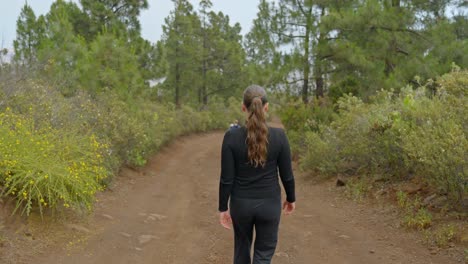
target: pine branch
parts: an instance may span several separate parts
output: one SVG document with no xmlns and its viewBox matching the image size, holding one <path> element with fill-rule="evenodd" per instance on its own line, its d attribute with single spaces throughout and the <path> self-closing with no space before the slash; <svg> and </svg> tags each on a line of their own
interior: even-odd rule
<svg viewBox="0 0 468 264">
<path fill-rule="evenodd" d="M 299 78 L 301 79 L 297 79 L 290 81 L 286 81 L 286 84 L 289 84 L 287 85 L 291 84 L 295 84 L 301 81 L 305 81 L 305 79 L 303 78 Z"/>
<path fill-rule="evenodd" d="M 289 35 L 279 32 L 277 34 L 283 37 L 292 38 L 304 38 L 307 36 L 303 35 Z"/>
<path fill-rule="evenodd" d="M 415 35 L 428 42 L 430 42 L 428 39 L 416 31 L 410 29 L 400 28 L 393 29 L 393 28 L 382 26 L 374 26 L 376 25 L 370 27 L 371 31 L 373 29 L 380 29 L 393 32 L 395 31 L 400 32 L 404 32 L 411 33 Z"/>
<path fill-rule="evenodd" d="M 295 2 L 296 2 L 299 8 L 299 9 L 303 15 L 307 17 L 308 15 L 305 11 L 302 5 L 301 4 L 300 0 L 296 0 Z"/>
<path fill-rule="evenodd" d="M 407 56 L 409 56 L 409 52 L 406 51 L 401 49 L 398 47 L 397 46 L 396 51 L 403 54 Z"/>
</svg>

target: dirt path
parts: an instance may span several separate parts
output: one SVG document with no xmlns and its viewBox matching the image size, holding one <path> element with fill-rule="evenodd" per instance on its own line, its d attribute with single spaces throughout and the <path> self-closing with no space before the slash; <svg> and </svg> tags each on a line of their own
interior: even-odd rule
<svg viewBox="0 0 468 264">
<path fill-rule="evenodd" d="M 81 228 L 77 228 L 79 233 L 89 233 L 86 239 L 77 238 L 54 248 L 49 248 L 43 253 L 27 263 L 81 263 L 117 263 L 192 264 L 231 264 L 232 246 L 232 233 L 223 229 L 218 225 L 216 212 L 220 151 L 222 133 L 217 132 L 208 134 L 185 137 L 172 144 L 151 160 L 141 172 L 125 171 L 116 180 L 114 186 L 100 197 L 93 218 Z M 297 185 L 298 209 L 294 216 L 283 217 L 280 229 L 280 242 L 273 263 L 280 264 L 296 263 L 313 264 L 329 264 L 416 263 L 427 264 L 434 263 L 447 264 L 455 262 L 442 254 L 432 255 L 429 250 L 418 243 L 415 236 L 405 233 L 393 226 L 391 220 L 382 215 L 339 197 L 330 182 L 318 185 L 313 184 L 297 174 Z"/>
</svg>

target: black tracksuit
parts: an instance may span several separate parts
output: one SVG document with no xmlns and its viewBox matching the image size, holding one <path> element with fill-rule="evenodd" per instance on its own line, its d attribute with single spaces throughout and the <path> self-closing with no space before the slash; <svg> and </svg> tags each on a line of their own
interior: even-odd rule
<svg viewBox="0 0 468 264">
<path fill-rule="evenodd" d="M 219 194 L 219 211 L 228 211 L 228 201 L 230 197 L 230 212 L 233 222 L 235 237 L 235 243 L 234 264 L 251 264 L 250 252 L 254 227 L 255 229 L 255 238 L 253 264 L 265 264 L 270 263 L 275 250 L 278 237 L 278 228 L 281 212 L 281 190 L 278 179 L 278 171 L 286 194 L 287 202 L 295 202 L 295 184 L 291 164 L 290 146 L 283 129 L 275 128 L 269 128 L 268 141 L 268 153 L 266 165 L 262 167 L 255 167 L 249 164 L 246 140 L 247 132 L 245 127 L 231 129 L 225 133 L 222 147 L 221 172 Z"/>
</svg>

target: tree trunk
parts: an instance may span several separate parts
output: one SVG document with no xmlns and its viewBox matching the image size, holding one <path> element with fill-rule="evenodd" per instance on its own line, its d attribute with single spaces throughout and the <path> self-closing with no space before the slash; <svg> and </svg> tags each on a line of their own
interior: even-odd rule
<svg viewBox="0 0 468 264">
<path fill-rule="evenodd" d="M 315 94 L 316 98 L 319 98 L 324 96 L 324 80 L 323 65 L 321 60 L 325 60 L 326 59 L 322 56 L 320 48 L 325 41 L 324 35 L 319 28 L 318 45 L 318 56 L 315 56 L 314 74 L 316 90 L 315 88 Z M 325 9 L 323 6 L 321 10 L 321 15 L 320 20 L 324 17 L 325 13 Z"/>
<path fill-rule="evenodd" d="M 207 90 L 207 82 L 206 78 L 207 72 L 207 61 L 206 56 L 204 59 L 203 57 L 202 75 L 202 82 L 201 99 L 202 99 L 201 102 L 205 107 L 207 104 L 208 99 Z M 203 56 L 204 56 L 207 54 L 205 53 Z M 204 45 L 205 47 L 205 44 Z"/>
<path fill-rule="evenodd" d="M 392 6 L 395 7 L 400 7 L 400 4 L 401 0 L 392 0 Z"/>
<path fill-rule="evenodd" d="M 307 19 L 307 23 L 306 26 L 305 31 L 304 49 L 305 49 L 304 53 L 303 62 L 304 66 L 303 73 L 303 79 L 304 79 L 302 91 L 302 99 L 305 104 L 309 103 L 308 102 L 309 88 L 310 62 L 309 64 L 310 46 L 310 34 L 311 20 L 310 18 L 312 9 L 310 9 L 309 16 Z"/>
<path fill-rule="evenodd" d="M 179 63 L 176 63 L 175 70 L 175 102 L 176 108 L 180 108 L 180 68 Z"/>
<path fill-rule="evenodd" d="M 323 74 L 319 71 L 316 76 L 315 79 L 316 89 L 315 94 L 316 98 L 319 98 L 324 96 L 324 81 Z"/>
<path fill-rule="evenodd" d="M 392 73 L 394 68 L 394 64 L 392 63 L 390 58 L 388 57 L 386 57 L 385 60 L 385 66 L 384 73 L 386 77 L 389 77 L 391 73 Z M 391 50 L 390 51 L 391 53 Z"/>
<path fill-rule="evenodd" d="M 180 67 L 179 62 L 176 62 L 175 67 L 175 82 L 174 86 L 175 90 L 175 102 L 176 108 L 180 108 Z M 178 48 L 179 47 L 176 47 L 175 54 L 175 59 L 178 60 L 177 56 L 179 55 Z"/>
<path fill-rule="evenodd" d="M 303 71 L 304 79 L 302 91 L 302 99 L 304 103 L 308 103 L 308 95 L 309 91 L 308 90 L 309 86 L 309 82 L 310 66 L 308 58 L 309 56 L 309 51 L 307 48 L 304 57 L 304 69 Z M 309 41 L 306 41 L 306 43 L 307 45 Z"/>
<path fill-rule="evenodd" d="M 207 39 L 206 21 L 205 23 L 206 16 L 203 19 L 203 29 L 202 27 L 203 33 L 203 40 L 202 61 L 202 84 L 199 103 L 204 105 L 202 106 L 206 106 L 208 101 L 207 88 L 207 84 L 208 58 L 209 50 L 208 52 Z"/>
<path fill-rule="evenodd" d="M 387 54 L 385 58 L 385 66 L 384 73 L 386 77 L 389 77 L 392 72 L 393 74 L 394 68 L 395 70 L 396 64 L 392 61 L 394 61 L 392 57 L 397 55 L 397 41 L 395 36 L 395 32 L 392 31 L 392 40 L 390 41 Z M 401 0 L 392 0 L 392 8 L 394 8 L 400 11 Z"/>
<path fill-rule="evenodd" d="M 206 78 L 207 70 L 206 61 L 204 61 L 203 70 L 203 79 L 202 96 L 202 100 L 203 106 L 206 106 L 208 104 L 208 100 L 207 85 Z"/>
</svg>

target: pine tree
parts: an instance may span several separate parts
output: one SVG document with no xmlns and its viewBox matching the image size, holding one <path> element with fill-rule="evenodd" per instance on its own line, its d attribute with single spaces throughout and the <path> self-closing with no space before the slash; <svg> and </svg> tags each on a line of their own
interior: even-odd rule
<svg viewBox="0 0 468 264">
<path fill-rule="evenodd" d="M 58 0 L 53 3 L 49 12 L 45 17 L 46 25 L 45 34 L 38 53 L 39 60 L 44 64 L 44 72 L 47 77 L 55 82 L 62 90 L 66 94 L 72 94 L 78 89 L 79 73 L 77 65 L 77 61 L 81 58 L 86 55 L 87 47 L 85 39 L 80 36 L 75 34 L 74 28 L 70 18 L 71 10 L 76 10 L 73 3 L 66 2 L 63 0 Z"/>
<path fill-rule="evenodd" d="M 208 85 L 203 97 L 203 103 L 207 104 L 209 96 L 217 95 L 226 98 L 233 96 L 246 85 L 246 75 L 243 68 L 245 63 L 245 53 L 242 46 L 241 26 L 237 23 L 231 26 L 229 17 L 221 12 L 210 12 L 209 17 L 209 35 L 206 54 L 209 59 L 208 62 L 207 75 Z"/>
<path fill-rule="evenodd" d="M 165 20 L 165 24 L 163 27 L 164 34 L 163 39 L 165 44 L 166 58 L 168 62 L 168 69 L 166 83 L 166 90 L 173 95 L 175 106 L 180 107 L 185 96 L 185 101 L 189 101 L 191 97 L 196 98 L 198 82 L 199 78 L 196 77 L 198 65 L 200 63 L 198 55 L 199 48 L 199 40 L 196 36 L 196 32 L 200 27 L 200 22 L 198 17 L 193 10 L 193 6 L 186 0 L 173 0 L 174 4 L 174 8 L 169 16 Z"/>
<path fill-rule="evenodd" d="M 340 9 L 335 7 L 326 18 L 324 24 L 329 30 L 335 34 L 329 46 L 330 50 L 333 55 L 330 59 L 334 68 L 330 76 L 333 84 L 331 88 L 338 97 L 341 92 L 337 92 L 343 86 L 347 87 L 342 92 L 352 92 L 366 97 L 383 88 L 400 88 L 414 77 L 419 66 L 423 65 L 423 46 L 427 44 L 427 39 L 421 31 L 414 28 L 416 21 L 415 13 L 409 7 L 404 5 L 399 1 L 389 1 L 369 0 L 362 3 L 355 1 L 354 8 Z"/>
<path fill-rule="evenodd" d="M 25 4 L 22 9 L 19 17 L 17 21 L 17 31 L 16 29 L 17 36 L 13 43 L 14 47 L 15 55 L 14 59 L 24 65 L 31 65 L 35 61 L 37 61 L 37 53 L 42 41 L 44 37 L 45 23 L 44 18 L 41 16 L 37 19 L 31 7 L 27 4 Z"/>
<path fill-rule="evenodd" d="M 325 92 L 326 74 L 330 67 L 330 62 L 329 58 L 332 56 L 328 47 L 330 38 L 332 33 L 330 29 L 323 27 L 324 18 L 330 13 L 330 9 L 336 6 L 349 6 L 348 1 L 328 1 L 322 0 L 318 1 L 306 0 L 280 0 L 273 19 L 274 23 L 274 31 L 278 36 L 280 42 L 289 46 L 293 46 L 291 54 L 296 70 L 293 72 L 301 72 L 300 77 L 295 80 L 302 83 L 301 94 L 303 102 L 307 103 L 309 99 L 310 89 L 311 88 L 310 81 L 314 82 L 316 97 L 323 97 Z"/>
<path fill-rule="evenodd" d="M 288 73 L 288 63 L 285 63 L 285 57 L 279 51 L 281 47 L 277 34 L 274 34 L 274 29 L 273 12 L 275 8 L 275 2 L 271 3 L 265 0 L 261 0 L 258 6 L 258 10 L 257 17 L 254 19 L 252 27 L 246 36 L 244 43 L 244 48 L 246 53 L 248 64 L 248 69 L 250 76 L 251 82 L 270 87 L 280 85 L 287 81 L 285 77 Z"/>
<path fill-rule="evenodd" d="M 90 45 L 90 49 L 88 53 L 79 60 L 81 81 L 80 82 L 84 88 L 93 94 L 104 93 L 108 90 L 114 90 L 123 100 L 129 100 L 134 97 L 140 95 L 145 87 L 142 75 L 142 71 L 139 67 L 138 58 L 135 53 L 128 49 L 127 42 L 123 39 L 119 39 L 113 34 L 108 33 L 98 35 Z"/>
</svg>

